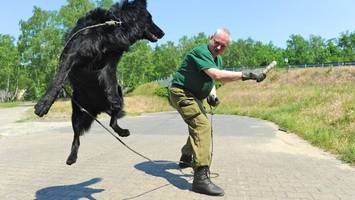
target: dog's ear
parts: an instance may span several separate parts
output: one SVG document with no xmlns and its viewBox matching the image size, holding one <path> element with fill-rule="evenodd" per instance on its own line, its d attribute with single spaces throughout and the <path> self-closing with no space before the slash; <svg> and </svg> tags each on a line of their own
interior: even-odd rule
<svg viewBox="0 0 355 200">
<path fill-rule="evenodd" d="M 135 0 L 134 3 L 136 5 L 140 7 L 146 8 L 147 6 L 147 0 Z"/>
</svg>

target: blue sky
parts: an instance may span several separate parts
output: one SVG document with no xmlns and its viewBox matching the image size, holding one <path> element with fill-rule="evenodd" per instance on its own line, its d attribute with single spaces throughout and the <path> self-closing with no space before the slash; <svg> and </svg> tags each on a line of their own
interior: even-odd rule
<svg viewBox="0 0 355 200">
<path fill-rule="evenodd" d="M 165 31 L 166 35 L 160 42 L 163 43 L 169 40 L 177 43 L 180 38 L 185 35 L 190 37 L 195 35 L 200 32 L 204 32 L 209 36 L 217 27 L 226 27 L 230 29 L 233 40 L 250 38 L 266 43 L 271 42 L 279 47 L 285 48 L 287 40 L 291 34 L 299 34 L 306 38 L 313 34 L 328 39 L 339 37 L 341 32 L 348 30 L 355 31 L 355 0 L 242 0 L 178 0 L 174 1 L 168 0 L 148 0 L 148 9 L 151 13 L 155 22 Z M 33 6 L 38 6 L 45 10 L 57 10 L 66 3 L 66 0 L 13 0 L 2 2 L 0 34 L 9 34 L 17 38 L 20 33 L 18 24 L 20 20 L 27 20 L 32 14 Z"/>
</svg>

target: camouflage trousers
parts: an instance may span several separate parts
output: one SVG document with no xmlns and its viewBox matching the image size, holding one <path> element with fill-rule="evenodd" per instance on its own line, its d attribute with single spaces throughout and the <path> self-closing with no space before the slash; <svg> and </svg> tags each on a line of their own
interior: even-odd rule
<svg viewBox="0 0 355 200">
<path fill-rule="evenodd" d="M 186 143 L 181 150 L 182 154 L 193 155 L 194 159 L 193 167 L 196 168 L 200 166 L 209 166 L 211 161 L 211 142 L 212 138 L 211 133 L 211 125 L 209 120 L 205 109 L 201 101 L 197 99 L 189 92 L 180 88 L 172 87 L 168 90 L 170 91 L 169 98 L 170 102 L 175 109 L 179 112 L 185 122 L 188 126 L 189 136 Z"/>
</svg>

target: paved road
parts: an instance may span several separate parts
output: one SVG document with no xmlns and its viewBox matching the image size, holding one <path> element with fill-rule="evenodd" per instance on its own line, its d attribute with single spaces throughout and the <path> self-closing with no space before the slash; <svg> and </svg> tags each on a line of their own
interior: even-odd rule
<svg viewBox="0 0 355 200">
<path fill-rule="evenodd" d="M 313 147 L 293 134 L 281 133 L 274 124 L 264 121 L 245 117 L 218 115 L 214 115 L 214 157 L 212 165 L 212 171 L 220 174 L 212 180 L 225 189 L 226 195 L 222 197 L 210 197 L 191 192 L 191 169 L 179 170 L 176 163 L 165 161 L 174 161 L 180 157 L 179 149 L 186 140 L 186 128 L 176 112 L 163 113 L 149 114 L 137 117 L 126 117 L 121 122 L 121 126 L 131 128 L 132 135 L 124 140 L 132 147 L 160 163 L 154 164 L 146 161 L 127 150 L 114 139 L 95 124 L 90 132 L 81 138 L 81 146 L 77 163 L 71 166 L 64 165 L 70 149 L 72 134 L 70 123 L 66 122 L 54 123 L 45 122 L 12 124 L 0 130 L 0 170 L 1 174 L 0 185 L 0 199 L 17 200 L 36 199 L 40 200 L 55 199 L 71 200 L 86 199 L 219 199 L 283 199 L 338 199 L 351 200 L 355 199 L 355 169 L 342 163 L 332 155 Z"/>
</svg>

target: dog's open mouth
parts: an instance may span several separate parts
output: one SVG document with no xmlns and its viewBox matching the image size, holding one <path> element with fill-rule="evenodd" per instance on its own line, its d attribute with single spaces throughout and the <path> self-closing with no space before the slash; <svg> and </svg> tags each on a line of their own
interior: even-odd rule
<svg viewBox="0 0 355 200">
<path fill-rule="evenodd" d="M 154 42 L 158 41 L 159 38 L 157 36 L 150 32 L 146 32 L 147 39 L 152 42 Z"/>
</svg>

